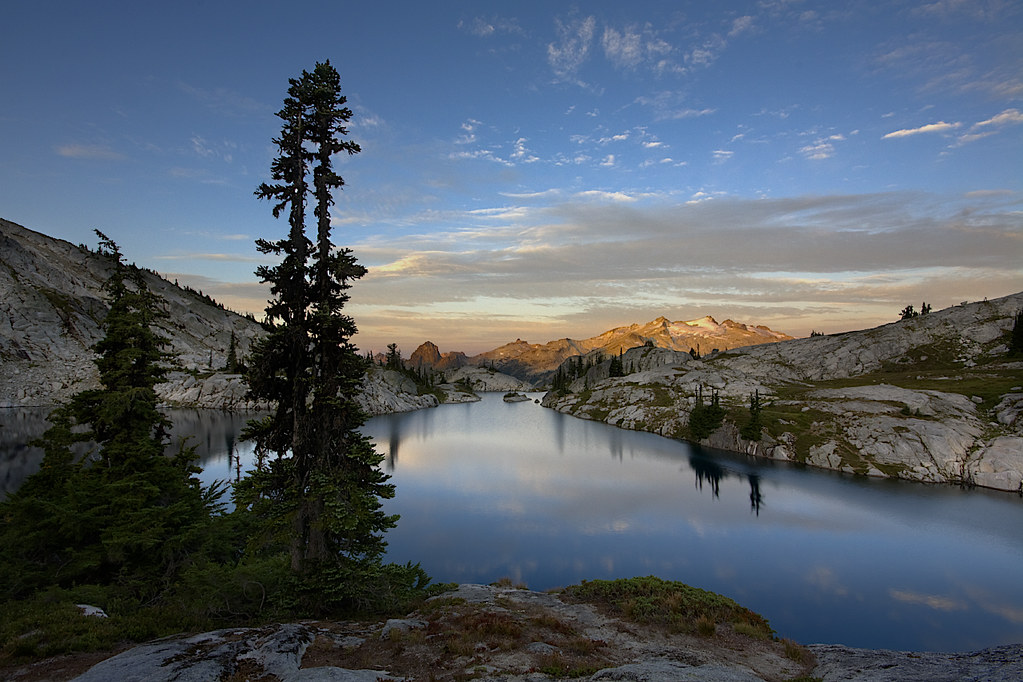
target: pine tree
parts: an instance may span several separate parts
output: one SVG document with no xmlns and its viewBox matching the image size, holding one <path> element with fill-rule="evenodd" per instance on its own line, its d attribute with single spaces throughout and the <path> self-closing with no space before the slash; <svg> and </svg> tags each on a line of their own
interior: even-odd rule
<svg viewBox="0 0 1023 682">
<path fill-rule="evenodd" d="M 1023 355 L 1023 308 L 1016 313 L 1014 320 L 1014 325 L 1011 331 L 1009 346 L 1009 355 L 1014 356 Z"/>
<path fill-rule="evenodd" d="M 259 461 L 256 471 L 237 488 L 236 500 L 258 517 L 262 544 L 286 548 L 293 574 L 300 578 L 305 605 L 318 610 L 354 605 L 369 592 L 368 583 L 381 573 L 380 559 L 386 546 L 381 534 L 395 525 L 397 517 L 383 514 L 380 499 L 393 497 L 394 488 L 379 467 L 382 457 L 358 430 L 366 418 L 356 401 L 366 367 L 351 340 L 357 329 L 352 318 L 342 313 L 351 283 L 366 274 L 348 249 L 335 249 L 331 239 L 330 210 L 333 192 L 345 183 L 332 167 L 334 154 L 360 152 L 358 144 L 344 139 L 352 113 L 341 93 L 339 75 L 328 61 L 292 80 L 279 117 L 284 121 L 280 137 L 274 139 L 280 151 L 270 168 L 275 184 L 264 183 L 255 191 L 258 197 L 275 201 L 274 217 L 288 209 L 289 237 L 279 241 L 257 240 L 261 252 L 284 256 L 278 266 L 261 266 L 256 272 L 270 287 L 272 298 L 265 310 L 270 332 L 253 347 L 247 377 L 251 397 L 276 404 L 273 414 L 249 426 L 245 435 L 254 441 Z M 310 194 L 316 223 L 315 243 L 306 236 L 305 218 Z"/>
<path fill-rule="evenodd" d="M 152 328 L 161 315 L 157 297 L 148 289 L 138 268 L 125 265 L 116 244 L 99 231 L 100 253 L 112 260 L 113 273 L 104 286 L 110 308 L 103 323 L 105 335 L 94 347 L 101 388 L 82 391 L 50 415 L 51 427 L 40 441 L 45 453 L 41 469 L 2 505 L 0 537 L 2 573 L 13 580 L 6 587 L 14 594 L 49 584 L 117 584 L 139 594 L 151 595 L 167 586 L 197 543 L 199 530 L 210 517 L 190 450 L 183 450 L 174 458 L 165 457 L 168 421 L 157 409 L 158 398 L 154 388 L 166 376 L 164 342 Z M 75 446 L 92 445 L 86 457 L 76 456 Z"/>
<path fill-rule="evenodd" d="M 750 395 L 749 418 L 748 422 L 740 429 L 740 435 L 743 439 L 753 441 L 759 441 L 762 436 L 762 429 L 761 416 L 762 408 L 758 389 L 755 393 Z"/>
<path fill-rule="evenodd" d="M 227 356 L 225 363 L 224 370 L 229 373 L 238 373 L 240 369 L 240 364 L 237 353 L 237 342 L 235 333 L 232 329 Z"/>
</svg>

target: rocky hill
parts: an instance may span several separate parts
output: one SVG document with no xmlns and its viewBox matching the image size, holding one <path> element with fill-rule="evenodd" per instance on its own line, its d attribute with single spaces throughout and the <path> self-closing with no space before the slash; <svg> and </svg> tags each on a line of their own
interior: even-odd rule
<svg viewBox="0 0 1023 682">
<path fill-rule="evenodd" d="M 51 405 L 67 399 L 77 391 L 99 385 L 91 347 L 102 337 L 101 324 L 108 310 L 101 287 L 111 274 L 112 261 L 84 247 L 48 237 L 0 218 L 0 406 Z M 232 333 L 239 356 L 243 356 L 262 329 L 255 321 L 214 305 L 211 299 L 171 283 L 152 272 L 144 271 L 145 282 L 161 299 L 168 315 L 158 329 L 168 341 L 179 371 L 172 372 L 169 382 L 157 388 L 165 398 L 180 404 L 210 407 L 246 407 L 243 386 L 218 372 L 225 366 Z"/>
<path fill-rule="evenodd" d="M 426 341 L 417 348 L 405 363 L 406 366 L 415 369 L 431 369 L 437 372 L 442 372 L 459 369 L 470 364 L 468 357 L 463 353 L 458 351 L 441 353 L 438 347 L 430 341 Z"/>
<path fill-rule="evenodd" d="M 597 365 L 573 382 L 567 391 L 547 393 L 544 405 L 584 418 L 679 438 L 691 438 L 689 423 L 699 389 L 706 404 L 717 393 L 725 418 L 701 444 L 748 454 L 872 476 L 975 485 L 1023 493 L 1023 358 L 1009 358 L 1007 344 L 1016 312 L 1023 308 L 1023 293 L 995 300 L 961 305 L 868 330 L 740 348 L 694 358 L 688 353 L 658 348 L 633 348 L 623 355 L 623 365 L 633 371 L 625 377 L 609 377 L 609 361 Z M 750 398 L 759 394 L 762 405 L 758 438 L 744 439 L 739 432 L 750 420 Z"/>
<path fill-rule="evenodd" d="M 44 235 L 0 218 L 0 407 L 56 405 L 80 390 L 99 386 L 92 347 L 102 336 L 101 324 L 108 310 L 101 287 L 111 274 L 112 261 L 87 248 Z M 226 310 L 199 292 L 177 286 L 152 272 L 142 271 L 148 287 L 159 296 L 168 315 L 158 328 L 174 356 L 175 369 L 156 390 L 167 405 L 223 409 L 265 409 L 245 399 L 246 387 L 240 375 L 223 372 L 233 333 L 238 356 L 243 358 L 263 328 L 254 320 Z M 397 373 L 374 369 L 368 373 L 360 403 L 371 414 L 410 410 L 437 405 L 436 397 L 419 395 L 414 384 Z"/>
</svg>

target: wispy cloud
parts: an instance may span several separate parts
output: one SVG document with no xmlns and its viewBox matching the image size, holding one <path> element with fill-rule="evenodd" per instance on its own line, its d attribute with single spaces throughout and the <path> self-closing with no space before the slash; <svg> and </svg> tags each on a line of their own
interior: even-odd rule
<svg viewBox="0 0 1023 682">
<path fill-rule="evenodd" d="M 1021 124 L 1023 124 L 1023 112 L 1013 108 L 1014 109 L 1007 109 L 992 118 L 973 124 L 965 134 L 958 138 L 957 143 L 961 145 L 981 139 L 997 133 L 1007 126 Z"/>
<path fill-rule="evenodd" d="M 55 150 L 58 155 L 69 158 L 100 160 L 123 160 L 127 158 L 124 154 L 118 152 L 106 145 L 70 144 L 57 146 Z"/>
<path fill-rule="evenodd" d="M 650 96 L 641 96 L 634 99 L 635 103 L 648 107 L 654 112 L 655 120 L 676 120 L 706 116 L 715 113 L 717 109 L 692 107 L 687 104 L 688 95 L 680 91 L 664 90 Z"/>
<path fill-rule="evenodd" d="M 475 36 L 483 38 L 492 36 L 500 33 L 517 34 L 521 35 L 525 33 L 516 19 L 499 17 L 492 17 L 488 18 L 480 17 L 475 17 L 468 20 L 460 20 L 456 26 L 461 30 Z"/>
<path fill-rule="evenodd" d="M 676 48 L 658 35 L 648 23 L 643 27 L 632 25 L 621 28 L 606 26 L 601 41 L 605 56 L 615 67 L 623 69 L 635 69 L 644 65 L 659 73 L 677 68 L 670 59 Z"/>
<path fill-rule="evenodd" d="M 939 122 L 925 125 L 915 128 L 898 130 L 885 134 L 882 139 L 889 139 L 906 137 L 920 134 L 949 132 L 962 126 L 961 122 L 949 123 L 940 120 Z"/>
<path fill-rule="evenodd" d="M 271 106 L 227 88 L 202 88 L 183 82 L 178 82 L 177 86 L 179 90 L 190 96 L 203 105 L 221 114 L 236 117 L 245 117 L 264 114 L 272 108 Z"/>
<path fill-rule="evenodd" d="M 198 260 L 222 262 L 255 263 L 265 262 L 266 256 L 250 256 L 238 254 L 215 253 L 199 252 L 182 252 L 180 253 L 167 254 L 152 256 L 155 260 L 178 261 L 189 261 Z"/>
<path fill-rule="evenodd" d="M 835 153 L 835 148 L 834 143 L 846 140 L 843 134 L 834 134 L 829 136 L 817 138 L 812 144 L 806 145 L 799 150 L 804 157 L 811 160 L 821 160 L 831 158 Z"/>
<path fill-rule="evenodd" d="M 578 71 L 588 58 L 596 31 L 596 19 L 592 16 L 581 18 L 576 17 L 566 22 L 559 19 L 555 19 L 559 41 L 547 44 L 547 56 L 548 62 L 557 77 L 562 80 L 584 84 L 576 78 Z"/>
</svg>

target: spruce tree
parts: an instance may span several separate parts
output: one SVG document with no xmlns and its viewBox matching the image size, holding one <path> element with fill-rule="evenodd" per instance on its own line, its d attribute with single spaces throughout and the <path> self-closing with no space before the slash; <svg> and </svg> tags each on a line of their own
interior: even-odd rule
<svg viewBox="0 0 1023 682">
<path fill-rule="evenodd" d="M 1023 309 L 1021 309 L 1014 315 L 1014 324 L 1010 334 L 1009 349 L 1009 356 L 1016 356 L 1023 355 Z"/>
<path fill-rule="evenodd" d="M 257 516 L 261 544 L 286 548 L 306 606 L 316 610 L 355 606 L 382 570 L 380 559 L 386 546 L 381 534 L 395 525 L 397 517 L 383 514 L 380 499 L 393 497 L 394 488 L 379 467 L 382 457 L 358 430 L 366 418 L 356 401 L 366 367 L 351 339 L 357 331 L 353 319 L 342 312 L 352 283 L 367 272 L 346 249 L 336 249 L 331 240 L 330 210 L 333 191 L 343 186 L 343 179 L 332 169 L 333 157 L 340 152 L 359 153 L 359 145 L 344 138 L 352 114 L 341 91 L 339 74 L 327 61 L 292 80 L 282 109 L 277 115 L 284 121 L 280 137 L 273 139 L 280 152 L 270 167 L 275 184 L 261 183 L 255 195 L 275 202 L 272 213 L 277 218 L 287 209 L 290 233 L 280 241 L 257 240 L 260 252 L 284 256 L 279 265 L 259 267 L 257 274 L 269 285 L 272 297 L 265 311 L 269 333 L 252 347 L 247 375 L 251 397 L 276 405 L 272 415 L 250 425 L 245 435 L 254 441 L 259 466 L 237 489 L 236 501 Z M 310 196 L 316 221 L 315 242 L 306 235 L 305 220 Z"/>
<path fill-rule="evenodd" d="M 168 419 L 158 411 L 155 386 L 164 379 L 167 355 L 153 325 L 162 316 L 157 297 L 147 288 L 140 270 L 124 263 L 116 244 L 99 231 L 100 253 L 111 260 L 113 273 L 104 286 L 110 308 L 103 323 L 105 335 L 94 347 L 101 388 L 82 391 L 50 415 L 51 427 L 40 441 L 45 453 L 41 469 L 5 502 L 0 511 L 0 572 L 10 580 L 1 581 L 12 595 L 50 584 L 116 584 L 137 595 L 151 596 L 168 585 L 198 543 L 200 529 L 210 516 L 200 489 L 191 451 L 183 450 L 174 458 L 166 457 Z M 84 457 L 77 453 L 84 447 L 90 448 Z"/>
</svg>

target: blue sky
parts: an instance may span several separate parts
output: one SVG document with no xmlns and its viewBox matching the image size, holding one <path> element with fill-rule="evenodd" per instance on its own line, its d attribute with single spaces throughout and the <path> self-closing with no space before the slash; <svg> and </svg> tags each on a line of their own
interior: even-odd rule
<svg viewBox="0 0 1023 682">
<path fill-rule="evenodd" d="M 479 352 L 518 338 L 538 343 L 565 336 L 579 338 L 662 315 L 676 320 L 710 316 L 764 324 L 795 335 L 862 328 L 896 319 L 902 306 L 926 301 L 936 307 L 1023 291 L 1023 7 L 1014 0 L 623 2 L 55 2 L 41 0 L 6 7 L 0 53 L 0 217 L 72 242 L 94 244 L 94 227 L 114 238 L 129 259 L 210 293 L 236 310 L 261 312 L 266 296 L 251 272 L 264 259 L 253 247 L 255 237 L 278 238 L 287 229 L 252 192 L 268 176 L 287 80 L 327 58 L 338 69 L 354 115 L 349 132 L 363 152 L 338 162 L 347 186 L 337 197 L 335 242 L 353 249 L 370 274 L 354 286 L 349 310 L 360 328 L 357 344 L 370 351 L 397 341 L 406 355 L 428 338 L 445 350 Z"/>
</svg>

